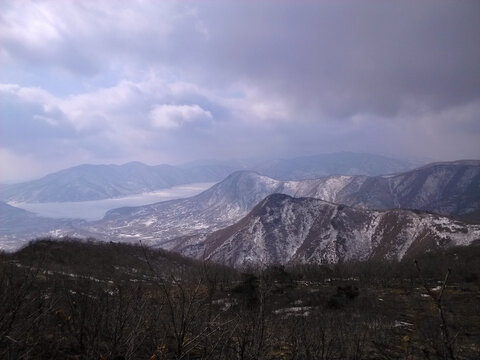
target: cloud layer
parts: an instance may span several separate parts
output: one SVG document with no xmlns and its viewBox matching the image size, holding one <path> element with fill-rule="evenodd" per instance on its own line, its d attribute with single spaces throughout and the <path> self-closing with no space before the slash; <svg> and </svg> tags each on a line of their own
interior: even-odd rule
<svg viewBox="0 0 480 360">
<path fill-rule="evenodd" d="M 140 160 L 152 163 L 189 161 L 203 158 L 258 157 L 298 155 L 343 150 L 375 152 L 383 154 L 447 159 L 480 157 L 480 49 L 478 45 L 480 4 L 476 1 L 374 1 L 272 2 L 242 1 L 164 2 L 143 0 L 123 2 L 105 0 L 75 2 L 7 0 L 0 4 L 0 156 L 2 181 L 15 180 L 83 162 L 118 162 Z"/>
</svg>

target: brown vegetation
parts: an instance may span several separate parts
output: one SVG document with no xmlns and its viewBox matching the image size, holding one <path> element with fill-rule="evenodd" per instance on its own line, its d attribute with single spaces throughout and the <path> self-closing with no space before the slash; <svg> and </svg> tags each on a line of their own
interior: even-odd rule
<svg viewBox="0 0 480 360">
<path fill-rule="evenodd" d="M 309 266 L 272 267 L 260 272 L 252 270 L 241 273 L 226 267 L 194 261 L 160 250 L 125 244 L 85 242 L 70 240 L 58 242 L 44 239 L 33 243 L 14 254 L 0 254 L 0 358 L 9 359 L 396 359 L 474 359 L 480 354 L 480 311 L 478 307 L 480 296 L 480 245 L 429 253 L 417 259 L 418 271 L 411 258 L 399 263 L 352 263 L 329 266 Z"/>
</svg>

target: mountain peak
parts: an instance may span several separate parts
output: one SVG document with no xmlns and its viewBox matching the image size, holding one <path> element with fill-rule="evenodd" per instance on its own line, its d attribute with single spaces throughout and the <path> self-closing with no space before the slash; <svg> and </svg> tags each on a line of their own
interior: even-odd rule
<svg viewBox="0 0 480 360">
<path fill-rule="evenodd" d="M 249 170 L 239 170 L 234 172 L 233 172 L 229 175 L 228 175 L 224 181 L 237 181 L 248 178 L 250 179 L 252 178 L 261 177 L 262 175 L 255 171 Z"/>
<path fill-rule="evenodd" d="M 207 259 L 234 267 L 257 266 L 261 267 L 276 264 L 301 263 L 335 263 L 341 261 L 377 259 L 399 260 L 406 256 L 413 256 L 420 251 L 432 248 L 457 245 L 467 245 L 480 237 L 480 226 L 466 224 L 450 218 L 423 212 L 398 209 L 379 211 L 360 209 L 342 205 L 338 205 L 311 198 L 294 198 L 280 194 L 274 194 L 269 196 L 253 209 L 250 213 L 233 225 L 213 233 L 206 237 L 204 251 L 200 254 Z"/>
</svg>

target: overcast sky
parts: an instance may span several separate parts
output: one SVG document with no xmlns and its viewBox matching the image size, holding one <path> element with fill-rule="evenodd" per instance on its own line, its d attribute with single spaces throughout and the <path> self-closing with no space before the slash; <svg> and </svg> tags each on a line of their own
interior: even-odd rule
<svg viewBox="0 0 480 360">
<path fill-rule="evenodd" d="M 442 159 L 480 158 L 480 1 L 243 1 L 116 1 L 112 0 L 78 1 L 44 1 L 0 0 L 0 182 L 20 181 L 80 163 L 122 163 L 136 159 L 151 164 L 185 162 L 201 159 L 221 159 L 245 157 L 286 157 L 340 151 L 355 151 L 402 157 Z"/>
</svg>

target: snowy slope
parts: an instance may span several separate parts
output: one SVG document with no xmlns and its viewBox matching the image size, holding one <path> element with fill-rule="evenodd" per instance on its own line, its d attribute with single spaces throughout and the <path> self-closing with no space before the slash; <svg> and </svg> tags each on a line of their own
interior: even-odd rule
<svg viewBox="0 0 480 360">
<path fill-rule="evenodd" d="M 364 176 L 334 176 L 318 179 L 316 187 L 312 192 L 303 195 L 363 208 L 374 209 L 409 208 L 430 211 L 446 215 L 464 216 L 477 213 L 480 208 L 480 161 L 466 161 L 436 163 L 403 173 L 387 176 L 368 177 Z"/>
<path fill-rule="evenodd" d="M 366 260 L 372 258 L 397 259 L 438 246 L 467 245 L 480 238 L 480 226 L 466 224 L 449 218 L 427 213 L 402 210 L 374 211 L 354 208 L 310 198 L 293 198 L 287 195 L 275 194 L 268 197 L 258 205 L 244 218 L 234 225 L 213 233 L 202 240 L 204 246 L 197 246 L 194 252 L 187 244 L 179 245 L 175 250 L 189 255 L 237 267 L 253 266 L 263 266 L 271 264 L 302 263 L 332 263 L 351 260 Z"/>
<path fill-rule="evenodd" d="M 105 216 L 103 220 L 92 223 L 86 228 L 91 235 L 108 239 L 121 238 L 130 239 L 141 238 L 148 242 L 168 248 L 168 240 L 187 235 L 201 233 L 207 233 L 228 226 L 247 214 L 255 205 L 267 196 L 276 192 L 282 192 L 295 193 L 296 189 L 292 184 L 279 181 L 260 175 L 254 172 L 240 171 L 232 174 L 223 181 L 200 194 L 193 197 L 137 207 L 130 207 L 111 210 Z"/>
</svg>

